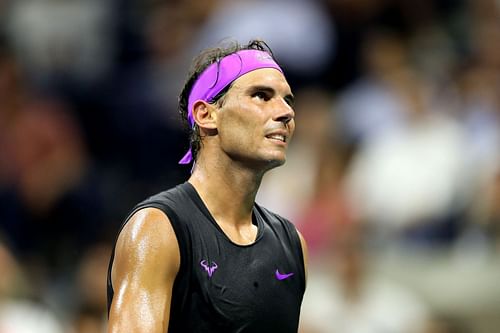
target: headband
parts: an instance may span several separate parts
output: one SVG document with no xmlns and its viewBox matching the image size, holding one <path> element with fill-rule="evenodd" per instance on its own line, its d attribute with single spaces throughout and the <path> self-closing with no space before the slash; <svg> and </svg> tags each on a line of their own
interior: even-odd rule
<svg viewBox="0 0 500 333">
<path fill-rule="evenodd" d="M 216 96 L 234 81 L 245 74 L 257 69 L 268 68 L 273 68 L 283 72 L 279 66 L 267 52 L 258 50 L 243 50 L 233 53 L 210 65 L 201 73 L 191 89 L 188 100 L 188 120 L 190 127 L 194 126 L 193 108 L 195 103 L 200 100 L 208 102 L 212 102 Z M 179 164 L 189 164 L 192 160 L 192 149 L 190 148 L 183 158 L 180 160 Z"/>
</svg>

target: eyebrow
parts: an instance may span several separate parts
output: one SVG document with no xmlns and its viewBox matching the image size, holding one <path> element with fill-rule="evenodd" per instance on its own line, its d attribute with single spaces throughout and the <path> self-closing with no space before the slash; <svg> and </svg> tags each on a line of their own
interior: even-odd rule
<svg viewBox="0 0 500 333">
<path fill-rule="evenodd" d="M 251 92 L 252 93 L 260 91 L 268 93 L 272 95 L 276 95 L 276 90 L 273 88 L 268 86 L 262 85 L 256 85 L 254 86 L 250 86 L 247 90 Z M 291 106 L 293 106 L 295 102 L 295 97 L 292 93 L 285 95 L 284 100 Z"/>
</svg>

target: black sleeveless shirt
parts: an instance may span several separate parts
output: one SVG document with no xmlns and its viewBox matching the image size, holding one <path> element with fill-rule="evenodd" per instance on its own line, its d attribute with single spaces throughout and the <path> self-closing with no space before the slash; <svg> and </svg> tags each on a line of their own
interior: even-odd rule
<svg viewBox="0 0 500 333">
<path fill-rule="evenodd" d="M 234 243 L 227 237 L 211 215 L 191 183 L 186 182 L 172 189 L 153 196 L 136 206 L 124 223 L 138 210 L 147 207 L 154 207 L 163 211 L 169 218 L 176 235 L 180 250 L 180 268 L 174 283 L 168 333 L 206 332 L 277 333 L 296 333 L 298 329 L 299 313 L 305 287 L 305 272 L 301 244 L 295 227 L 285 219 L 256 204 L 253 209 L 253 223 L 259 228 L 255 242 L 249 245 L 239 245 Z M 113 250 L 108 273 L 108 311 L 111 304 L 114 292 L 111 282 L 111 270 L 114 254 Z"/>
</svg>

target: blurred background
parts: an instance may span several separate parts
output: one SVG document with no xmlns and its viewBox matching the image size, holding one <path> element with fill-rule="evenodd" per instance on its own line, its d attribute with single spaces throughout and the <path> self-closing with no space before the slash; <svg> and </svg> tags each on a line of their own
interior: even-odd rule
<svg viewBox="0 0 500 333">
<path fill-rule="evenodd" d="M 244 43 L 253 38 L 265 38 L 280 61 L 296 96 L 297 131 L 285 166 L 267 174 L 256 201 L 290 219 L 309 241 L 310 268 L 301 321 L 301 333 L 496 333 L 500 326 L 500 95 L 500 1 L 496 0 L 232 0 L 0 0 L 0 332 L 104 333 L 106 322 L 105 280 L 108 261 L 118 228 L 130 209 L 147 196 L 185 181 L 190 168 L 176 164 L 189 145 L 177 111 L 177 96 L 183 86 L 191 59 L 203 48 L 230 37 Z"/>
</svg>

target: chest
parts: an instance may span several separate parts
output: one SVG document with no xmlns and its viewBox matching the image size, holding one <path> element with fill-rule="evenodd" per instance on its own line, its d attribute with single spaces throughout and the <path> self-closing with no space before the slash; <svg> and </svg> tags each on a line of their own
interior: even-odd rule
<svg viewBox="0 0 500 333">
<path fill-rule="evenodd" d="M 205 232 L 199 235 L 193 235 L 193 250 L 190 257 L 191 279 L 191 300 L 201 321 L 211 320 L 218 323 L 224 327 L 230 327 L 236 331 L 236 327 L 241 324 L 260 326 L 248 331 L 256 331 L 261 328 L 268 332 L 271 327 L 276 326 L 274 331 L 283 331 L 284 328 L 289 327 L 288 331 L 293 331 L 300 308 L 303 291 L 302 265 L 296 255 L 292 245 L 283 240 L 280 236 L 266 229 L 254 244 L 247 246 L 238 246 L 216 232 Z"/>
</svg>

